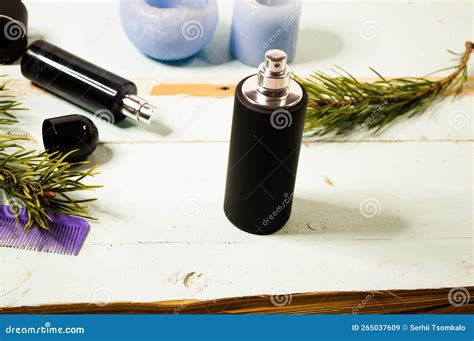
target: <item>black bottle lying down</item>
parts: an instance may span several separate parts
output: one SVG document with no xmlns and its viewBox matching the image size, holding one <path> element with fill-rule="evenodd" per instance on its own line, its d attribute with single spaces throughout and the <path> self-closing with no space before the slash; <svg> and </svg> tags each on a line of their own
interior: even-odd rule
<svg viewBox="0 0 474 341">
<path fill-rule="evenodd" d="M 56 95 L 95 114 L 112 123 L 117 123 L 128 117 L 135 120 L 150 123 L 154 109 L 147 101 L 137 96 L 137 88 L 134 83 L 99 67 L 43 40 L 38 40 L 30 45 L 22 57 L 21 66 L 22 74 L 35 84 Z"/>
</svg>

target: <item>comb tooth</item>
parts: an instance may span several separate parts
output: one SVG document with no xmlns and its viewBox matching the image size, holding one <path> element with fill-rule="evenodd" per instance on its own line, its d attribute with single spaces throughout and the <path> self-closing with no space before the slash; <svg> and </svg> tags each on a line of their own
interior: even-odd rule
<svg viewBox="0 0 474 341">
<path fill-rule="evenodd" d="M 43 251 L 50 253 L 53 253 L 55 249 L 56 245 L 56 241 L 55 230 L 54 226 L 50 226 L 50 229 L 48 237 L 43 246 Z"/>
<path fill-rule="evenodd" d="M 29 237 L 27 243 L 26 243 L 28 251 L 29 250 L 31 250 L 37 237 L 37 234 L 35 230 L 29 232 Z"/>
<path fill-rule="evenodd" d="M 74 254 L 74 255 L 78 255 L 80 250 L 82 247 L 89 230 L 89 226 L 78 226 L 77 229 L 77 234 L 76 238 L 74 242 L 74 249 L 72 250 Z"/>
<path fill-rule="evenodd" d="M 59 225 L 61 226 L 57 226 L 53 231 L 55 237 L 56 243 L 54 252 L 60 254 L 61 254 L 62 245 L 62 241 L 64 233 L 66 230 L 63 225 Z"/>
<path fill-rule="evenodd" d="M 9 245 L 12 238 L 12 235 L 14 232 L 13 228 L 10 228 L 8 227 L 12 225 L 4 225 L 2 229 L 3 230 L 5 231 L 2 237 L 2 243 L 6 245 Z"/>
<path fill-rule="evenodd" d="M 24 234 L 23 242 L 22 243 L 23 249 L 28 249 L 28 248 L 31 243 L 31 241 L 34 236 L 32 233 L 32 231 L 27 231 L 25 230 L 23 234 Z"/>
<path fill-rule="evenodd" d="M 58 243 L 59 249 L 58 247 L 58 252 L 62 253 L 67 243 L 67 236 L 70 230 L 69 226 L 61 225 L 59 226 L 57 226 L 58 236 Z"/>
<path fill-rule="evenodd" d="M 54 253 L 59 253 L 60 246 L 60 242 L 58 238 L 60 237 L 56 236 L 55 238 L 55 242 L 54 247 L 52 251 Z"/>
<path fill-rule="evenodd" d="M 0 243 L 4 243 L 7 238 L 8 238 L 10 231 L 10 229 L 8 229 L 5 227 L 4 227 L 0 229 Z M 5 224 L 2 220 L 1 222 L 3 227 Z"/>
<path fill-rule="evenodd" d="M 57 230 L 57 253 L 62 254 L 63 252 L 65 241 L 66 243 L 65 237 L 68 231 L 67 227 L 63 225 L 61 225 Z"/>
<path fill-rule="evenodd" d="M 15 247 L 13 248 L 17 247 L 17 245 L 19 238 L 16 236 L 12 236 L 12 238 L 9 244 L 10 247 Z"/>
<path fill-rule="evenodd" d="M 64 237 L 64 241 L 63 254 L 69 255 L 71 254 L 70 251 L 72 247 L 74 244 L 73 242 L 75 237 L 74 236 L 76 228 L 75 226 L 71 226 L 69 229 L 69 233 L 65 233 Z"/>
<path fill-rule="evenodd" d="M 30 250 L 35 250 L 36 248 L 36 246 L 41 236 L 41 234 L 35 228 L 35 233 L 31 241 L 30 246 Z"/>
<path fill-rule="evenodd" d="M 62 254 L 65 254 L 66 249 L 67 251 L 68 239 L 68 232 L 71 230 L 64 226 L 63 227 L 61 230 L 60 237 L 60 251 L 58 251 Z"/>
<path fill-rule="evenodd" d="M 78 224 L 78 229 L 80 232 L 79 236 L 76 242 L 75 247 L 74 254 L 77 256 L 82 248 L 89 233 L 90 229 L 90 225 L 84 219 L 85 224 L 83 223 L 79 225 Z"/>
<path fill-rule="evenodd" d="M 89 231 L 90 227 L 85 219 L 58 214 L 52 214 L 51 231 L 47 231 L 37 227 L 33 228 L 30 232 L 25 230 L 25 226 L 27 222 L 27 214 L 20 215 L 19 222 L 14 218 L 1 213 L 7 211 L 0 206 L 0 247 L 8 247 L 52 253 L 72 255 L 77 255 L 79 252 Z"/>
<path fill-rule="evenodd" d="M 60 232 L 62 229 L 62 225 L 55 224 L 51 224 L 50 229 L 50 231 L 48 235 L 48 240 L 46 244 L 45 245 L 45 249 L 47 252 L 54 253 L 58 253 L 59 243 L 59 236 Z"/>
<path fill-rule="evenodd" d="M 35 229 L 35 233 L 36 235 L 33 241 L 32 242 L 32 249 L 36 251 L 43 251 L 45 242 L 48 234 L 48 232 L 40 228 L 36 227 Z"/>
<path fill-rule="evenodd" d="M 71 226 L 68 232 L 69 232 L 66 236 L 64 251 L 65 254 L 70 255 L 70 252 L 69 252 L 73 244 L 73 240 L 75 239 L 75 235 L 76 231 L 75 227 Z"/>
<path fill-rule="evenodd" d="M 70 241 L 70 247 L 68 251 L 70 255 L 77 255 L 78 251 L 77 250 L 77 244 L 81 242 L 80 237 L 81 239 L 81 229 L 79 226 L 75 226 L 74 231 L 74 233 Z"/>
<path fill-rule="evenodd" d="M 41 230 L 38 229 L 37 234 L 37 238 L 35 242 L 34 250 L 39 251 L 40 251 L 41 253 L 44 242 L 44 235 Z"/>
<path fill-rule="evenodd" d="M 45 234 L 40 233 L 40 237 L 37 244 L 37 250 L 41 252 L 42 252 L 45 247 L 46 239 L 44 235 Z"/>
<path fill-rule="evenodd" d="M 30 250 L 32 247 L 34 241 L 36 237 L 35 231 L 34 230 L 32 231 L 26 231 L 22 232 L 26 235 L 27 233 L 27 238 L 25 238 L 25 240 L 23 244 L 25 247 L 25 249 Z"/>
<path fill-rule="evenodd" d="M 16 245 L 20 238 L 20 237 L 16 231 L 13 231 L 13 232 L 10 237 L 9 244 L 10 246 L 15 245 Z"/>
<path fill-rule="evenodd" d="M 63 233 L 62 232 L 60 246 L 61 244 L 61 251 L 60 249 L 61 254 L 67 253 L 66 252 L 69 245 L 69 240 L 71 233 L 75 232 L 70 228 L 68 228 L 67 233 Z"/>
<path fill-rule="evenodd" d="M 26 238 L 26 235 L 23 233 L 21 233 L 17 230 L 15 233 L 14 240 L 15 238 L 15 247 L 19 248 L 22 244 L 23 246 L 23 242 Z"/>
<path fill-rule="evenodd" d="M 26 234 L 26 230 L 23 234 L 19 235 L 18 236 L 17 241 L 16 239 L 16 244 L 18 248 L 24 248 L 25 241 L 27 241 L 28 237 L 27 232 Z"/>
<path fill-rule="evenodd" d="M 20 239 L 21 241 L 21 235 L 20 237 L 17 233 L 13 233 L 12 236 L 12 241 L 11 245 L 13 245 L 13 247 L 17 247 L 17 244 L 18 246 Z"/>
<path fill-rule="evenodd" d="M 79 232 L 77 227 L 75 227 L 73 233 L 71 234 L 70 241 L 70 245 L 67 251 L 69 255 L 75 254 L 74 253 L 74 247 L 76 243 L 76 241 L 78 237 L 78 232 Z"/>
<path fill-rule="evenodd" d="M 45 250 L 50 253 L 56 253 L 57 245 L 58 245 L 56 233 L 54 231 L 57 229 L 52 229 L 50 232 L 49 238 L 48 238 L 46 243 L 45 244 Z"/>
<path fill-rule="evenodd" d="M 9 238 L 10 240 L 11 234 L 11 229 L 4 225 L 2 225 L 2 230 L 0 244 L 2 246 L 6 246 L 8 243 Z"/>
</svg>

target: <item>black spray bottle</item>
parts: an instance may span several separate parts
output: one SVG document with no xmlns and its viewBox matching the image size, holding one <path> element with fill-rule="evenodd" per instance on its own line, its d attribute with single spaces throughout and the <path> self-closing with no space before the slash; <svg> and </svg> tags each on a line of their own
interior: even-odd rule
<svg viewBox="0 0 474 341">
<path fill-rule="evenodd" d="M 146 123 L 150 123 L 154 109 L 147 101 L 137 96 L 137 88 L 134 83 L 99 67 L 43 40 L 38 40 L 31 44 L 23 55 L 21 63 L 21 70 L 23 75 L 37 85 L 48 91 L 77 105 L 111 123 L 117 123 L 127 118 Z"/>
<path fill-rule="evenodd" d="M 280 50 L 271 50 L 266 53 L 265 60 L 259 67 L 258 74 L 247 77 L 238 84 L 236 89 L 230 146 L 225 196 L 224 211 L 229 220 L 240 229 L 255 234 L 269 234 L 280 230 L 290 217 L 298 163 L 308 99 L 305 89 L 291 77 L 291 73 L 287 63 L 287 54 Z"/>
</svg>

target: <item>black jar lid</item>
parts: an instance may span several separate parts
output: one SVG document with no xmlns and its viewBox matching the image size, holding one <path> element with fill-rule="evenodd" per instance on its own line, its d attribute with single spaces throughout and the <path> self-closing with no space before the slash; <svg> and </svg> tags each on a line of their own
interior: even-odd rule
<svg viewBox="0 0 474 341">
<path fill-rule="evenodd" d="M 11 64 L 21 57 L 27 46 L 27 36 L 28 14 L 26 7 L 21 0 L 0 0 L 0 64 Z"/>
<path fill-rule="evenodd" d="M 58 152 L 65 154 L 69 153 L 74 150 L 77 150 L 68 156 L 64 161 L 73 162 L 80 162 L 86 160 L 88 156 L 92 154 L 96 148 L 99 142 L 99 134 L 96 125 L 87 117 L 80 115 L 68 115 L 44 120 L 42 127 L 42 133 L 45 150 L 49 153 Z"/>
</svg>

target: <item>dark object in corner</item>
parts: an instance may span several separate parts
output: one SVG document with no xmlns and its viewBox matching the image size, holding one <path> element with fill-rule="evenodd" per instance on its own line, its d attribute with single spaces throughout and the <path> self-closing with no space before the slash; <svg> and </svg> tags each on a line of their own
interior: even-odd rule
<svg viewBox="0 0 474 341">
<path fill-rule="evenodd" d="M 28 12 L 21 0 L 0 0 L 0 64 L 11 64 L 21 57 L 27 46 L 27 38 Z"/>
</svg>

